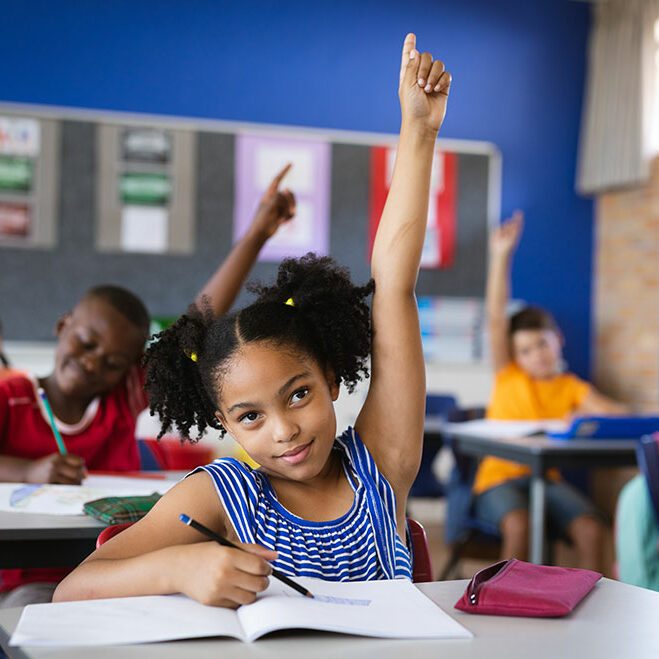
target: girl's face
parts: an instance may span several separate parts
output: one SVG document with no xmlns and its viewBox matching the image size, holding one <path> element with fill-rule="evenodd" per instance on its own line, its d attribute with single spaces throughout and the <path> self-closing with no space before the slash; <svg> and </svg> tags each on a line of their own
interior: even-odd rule
<svg viewBox="0 0 659 659">
<path fill-rule="evenodd" d="M 222 377 L 218 416 L 225 428 L 266 473 L 291 480 L 308 481 L 321 474 L 327 464 L 336 434 L 336 420 L 332 402 L 338 398 L 339 389 L 330 373 L 326 373 L 313 358 L 290 349 L 264 342 L 245 344 L 232 359 Z"/>
</svg>

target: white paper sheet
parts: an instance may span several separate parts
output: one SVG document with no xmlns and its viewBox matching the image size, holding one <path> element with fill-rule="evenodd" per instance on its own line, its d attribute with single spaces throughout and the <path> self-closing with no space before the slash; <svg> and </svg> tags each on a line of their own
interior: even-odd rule
<svg viewBox="0 0 659 659">
<path fill-rule="evenodd" d="M 123 208 L 121 224 L 121 247 L 124 251 L 133 252 L 163 253 L 167 251 L 168 243 L 168 212 L 165 207 L 151 206 L 128 205 Z"/>
<path fill-rule="evenodd" d="M 477 436 L 502 438 L 511 437 L 522 437 L 550 431 L 557 432 L 566 429 L 567 424 L 560 420 L 514 421 L 507 421 L 484 419 L 479 419 L 461 423 L 450 423 L 445 426 L 446 431 Z"/>
<path fill-rule="evenodd" d="M 20 512 L 61 515 L 83 515 L 83 505 L 88 501 L 111 496 L 130 496 L 149 495 L 155 492 L 162 494 L 174 485 L 174 481 L 162 479 L 153 479 L 107 476 L 90 476 L 79 486 L 73 485 L 0 483 L 0 510 L 12 512 Z"/>
<path fill-rule="evenodd" d="M 319 599 L 305 598 L 271 578 L 270 587 L 254 604 L 242 607 L 237 612 L 227 609 L 205 606 L 184 596 L 155 596 L 30 605 L 25 608 L 10 642 L 11 645 L 64 647 L 69 646 L 127 644 L 212 636 L 231 636 L 249 641 L 276 629 L 304 628 L 391 638 L 471 638 L 471 634 L 407 581 L 353 582 L 326 582 L 318 579 L 300 578 L 299 582 L 311 590 Z"/>
</svg>

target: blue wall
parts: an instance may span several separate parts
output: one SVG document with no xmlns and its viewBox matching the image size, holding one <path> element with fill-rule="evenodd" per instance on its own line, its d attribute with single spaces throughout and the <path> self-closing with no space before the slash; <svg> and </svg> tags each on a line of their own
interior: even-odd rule
<svg viewBox="0 0 659 659">
<path fill-rule="evenodd" d="M 503 155 L 503 213 L 518 207 L 526 210 L 527 227 L 513 270 L 514 295 L 552 309 L 567 338 L 566 357 L 575 372 L 588 376 L 590 357 L 590 303 L 592 247 L 592 202 L 578 198 L 573 191 L 589 14 L 587 4 L 563 0 L 408 0 L 404 2 L 355 0 L 222 3 L 218 1 L 114 0 L 110 2 L 73 0 L 3 0 L 0 24 L 0 100 L 237 120 L 385 132 L 397 132 L 399 117 L 396 90 L 400 43 L 406 31 L 416 31 L 420 47 L 442 58 L 454 77 L 449 110 L 442 132 L 443 137 L 489 140 L 498 145 Z"/>
</svg>

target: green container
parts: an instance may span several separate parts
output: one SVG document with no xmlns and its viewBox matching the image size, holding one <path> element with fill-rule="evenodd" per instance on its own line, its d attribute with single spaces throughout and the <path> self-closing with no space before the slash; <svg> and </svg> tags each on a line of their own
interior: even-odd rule
<svg viewBox="0 0 659 659">
<path fill-rule="evenodd" d="M 32 189 L 33 173 L 33 164 L 29 159 L 23 158 L 16 158 L 0 156 L 0 189 L 7 190 L 25 191 Z"/>
<path fill-rule="evenodd" d="M 145 204 L 164 204 L 169 201 L 171 194 L 171 182 L 169 176 L 158 174 L 126 173 L 121 175 L 120 184 L 120 193 L 122 201 L 126 203 Z"/>
</svg>

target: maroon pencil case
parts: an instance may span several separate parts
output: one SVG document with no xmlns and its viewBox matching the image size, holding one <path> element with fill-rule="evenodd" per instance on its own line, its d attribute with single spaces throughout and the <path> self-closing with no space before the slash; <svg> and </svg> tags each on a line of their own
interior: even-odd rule
<svg viewBox="0 0 659 659">
<path fill-rule="evenodd" d="M 455 608 L 465 612 L 478 614 L 535 617 L 559 617 L 569 614 L 573 609 L 594 586 L 602 575 L 591 570 L 538 565 L 513 559 L 499 562 L 481 570 L 474 575 L 461 599 L 455 604 Z"/>
</svg>

